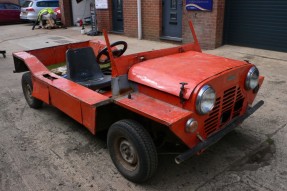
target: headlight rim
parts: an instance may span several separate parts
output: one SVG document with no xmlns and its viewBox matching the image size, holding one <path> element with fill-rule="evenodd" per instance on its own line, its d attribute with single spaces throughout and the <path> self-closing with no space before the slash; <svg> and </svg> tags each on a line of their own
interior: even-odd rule
<svg viewBox="0 0 287 191">
<path fill-rule="evenodd" d="M 256 66 L 252 66 L 249 70 L 246 76 L 245 85 L 245 89 L 248 90 L 252 90 L 256 88 L 258 86 L 259 82 L 259 73 L 260 75 L 258 68 Z M 257 76 L 257 82 L 256 86 L 252 87 L 251 86 L 250 84 L 252 75 L 255 73 L 256 71 L 257 73 L 258 78 Z"/>
<path fill-rule="evenodd" d="M 203 115 L 208 114 L 214 107 L 215 106 L 216 94 L 215 90 L 212 87 L 212 86 L 205 84 L 207 85 L 205 85 L 200 89 L 196 99 L 196 110 L 198 114 Z M 201 106 L 202 99 L 204 94 L 208 89 L 209 89 L 213 90 L 215 97 L 214 95 L 213 106 L 209 108 L 209 111 L 202 111 Z"/>
</svg>

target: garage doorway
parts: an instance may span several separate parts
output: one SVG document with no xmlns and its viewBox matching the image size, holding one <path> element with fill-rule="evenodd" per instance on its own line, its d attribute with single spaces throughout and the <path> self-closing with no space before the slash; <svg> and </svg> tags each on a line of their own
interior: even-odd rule
<svg viewBox="0 0 287 191">
<path fill-rule="evenodd" d="M 224 31 L 224 43 L 228 44 L 244 46 L 258 48 L 272 50 L 287 52 L 287 1 L 279 0 L 251 0 L 226 0 L 225 22 Z"/>
</svg>

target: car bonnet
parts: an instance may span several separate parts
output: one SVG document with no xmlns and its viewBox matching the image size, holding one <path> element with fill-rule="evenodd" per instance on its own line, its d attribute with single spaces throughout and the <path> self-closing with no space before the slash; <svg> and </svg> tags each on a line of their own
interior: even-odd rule
<svg viewBox="0 0 287 191">
<path fill-rule="evenodd" d="M 247 64 L 246 62 L 234 60 L 222 57 L 207 54 L 193 51 L 186 51 L 188 52 L 179 53 L 171 55 L 161 57 L 145 61 L 139 63 L 134 65 L 129 71 L 128 77 L 131 81 L 148 86 L 155 89 L 177 96 L 179 96 L 180 87 L 181 87 L 180 83 L 183 82 L 189 83 L 185 86 L 186 92 L 183 98 L 188 99 L 193 91 L 199 83 L 213 76 L 225 71 L 242 65 Z"/>
</svg>

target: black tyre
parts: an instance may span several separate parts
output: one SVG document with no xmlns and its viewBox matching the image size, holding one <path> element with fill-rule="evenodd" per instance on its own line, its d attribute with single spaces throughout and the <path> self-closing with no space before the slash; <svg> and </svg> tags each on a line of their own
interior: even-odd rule
<svg viewBox="0 0 287 191">
<path fill-rule="evenodd" d="M 145 181 L 149 179 L 156 172 L 158 160 L 157 156 L 157 152 L 152 140 L 152 139 L 148 133 L 141 125 L 136 122 L 132 120 L 122 120 L 113 124 L 110 128 L 108 134 L 108 146 L 109 152 L 113 162 L 118 170 L 125 178 L 131 181 L 136 183 L 140 183 Z"/>
<path fill-rule="evenodd" d="M 28 104 L 31 108 L 33 108 L 37 109 L 41 107 L 42 107 L 43 103 L 42 101 L 38 99 L 33 97 L 32 94 L 33 90 L 33 86 L 31 77 L 31 73 L 29 72 L 22 74 L 22 85 L 23 93 Z"/>
</svg>

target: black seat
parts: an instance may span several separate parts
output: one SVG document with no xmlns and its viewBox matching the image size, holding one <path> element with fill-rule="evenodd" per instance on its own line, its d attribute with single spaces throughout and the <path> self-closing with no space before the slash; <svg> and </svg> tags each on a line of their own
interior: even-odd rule
<svg viewBox="0 0 287 191">
<path fill-rule="evenodd" d="M 94 90 L 104 88 L 111 86 L 111 75 L 104 75 L 100 68 L 100 67 L 96 60 L 96 57 L 92 48 L 90 47 L 86 47 L 82 48 L 74 49 L 69 49 L 66 51 L 67 71 L 67 78 L 90 89 Z"/>
</svg>

